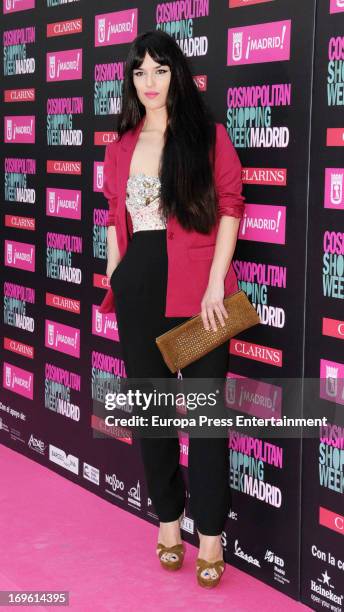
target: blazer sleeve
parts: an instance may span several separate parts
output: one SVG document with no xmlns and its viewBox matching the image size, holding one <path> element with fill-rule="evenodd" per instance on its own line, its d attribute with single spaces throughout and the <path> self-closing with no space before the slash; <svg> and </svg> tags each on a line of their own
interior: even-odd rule
<svg viewBox="0 0 344 612">
<path fill-rule="evenodd" d="M 218 199 L 218 208 L 220 216 L 224 215 L 233 216 L 239 218 L 243 217 L 245 206 L 244 202 L 245 198 L 242 194 L 242 167 L 239 158 L 225 127 L 220 123 L 216 123 L 216 129 L 215 164 L 215 187 Z"/>
<path fill-rule="evenodd" d="M 103 194 L 108 201 L 109 211 L 107 227 L 116 225 L 117 199 L 117 176 L 116 145 L 116 141 L 113 142 L 106 145 L 103 169 Z"/>
</svg>

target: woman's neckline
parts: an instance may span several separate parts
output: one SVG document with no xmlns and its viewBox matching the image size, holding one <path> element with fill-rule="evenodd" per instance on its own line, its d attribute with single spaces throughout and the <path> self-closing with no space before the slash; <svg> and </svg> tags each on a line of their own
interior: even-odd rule
<svg viewBox="0 0 344 612">
<path fill-rule="evenodd" d="M 158 176 L 148 175 L 144 173 L 140 173 L 133 175 L 129 175 L 128 179 L 129 178 L 133 178 L 142 177 L 148 178 L 159 179 L 159 177 Z"/>
</svg>

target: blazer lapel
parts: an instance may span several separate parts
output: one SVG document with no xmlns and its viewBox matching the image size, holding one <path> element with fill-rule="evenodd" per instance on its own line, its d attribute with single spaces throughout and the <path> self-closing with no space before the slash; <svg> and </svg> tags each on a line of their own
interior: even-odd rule
<svg viewBox="0 0 344 612">
<path fill-rule="evenodd" d="M 120 158 L 117 165 L 118 173 L 117 179 L 118 189 L 118 204 L 119 214 L 123 213 L 126 220 L 128 233 L 130 233 L 128 225 L 128 221 L 126 207 L 126 192 L 127 182 L 129 175 L 132 156 L 134 151 L 141 131 L 143 127 L 145 117 L 142 118 L 134 129 L 125 133 L 120 143 Z"/>
</svg>

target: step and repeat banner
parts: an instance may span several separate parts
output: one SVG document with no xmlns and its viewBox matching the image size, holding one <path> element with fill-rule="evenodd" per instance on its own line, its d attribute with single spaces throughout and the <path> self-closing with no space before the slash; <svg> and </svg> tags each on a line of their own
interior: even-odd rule
<svg viewBox="0 0 344 612">
<path fill-rule="evenodd" d="M 340 611 L 344 608 L 344 320 L 344 113 L 344 0 L 320 2 L 317 11 L 314 69 L 314 91 L 312 113 L 308 247 L 305 364 L 305 377 L 320 377 L 317 387 L 305 397 L 304 410 L 308 417 L 327 416 L 327 425 L 319 428 L 318 436 L 305 442 L 303 456 L 302 513 L 304 517 L 302 535 L 302 599 L 312 607 Z"/>
<path fill-rule="evenodd" d="M 104 422 L 93 410 L 95 401 L 103 401 L 110 382 L 119 387 L 126 374 L 115 314 L 101 314 L 98 308 L 109 285 L 105 274 L 108 205 L 102 193 L 104 146 L 116 137 L 116 117 L 120 112 L 125 59 L 131 42 L 145 30 L 160 29 L 174 36 L 190 63 L 196 85 L 231 138 L 242 162 L 246 207 L 233 262 L 240 284 L 259 313 L 261 324 L 228 342 L 229 403 L 244 415 L 279 418 L 317 412 L 319 396 L 305 405 L 300 392 L 290 408 L 281 379 L 299 381 L 306 370 L 309 378 L 324 372 L 331 390 L 342 375 L 344 359 L 340 354 L 343 284 L 343 234 L 339 233 L 343 205 L 340 153 L 343 140 L 339 106 L 343 103 L 343 0 L 188 0 L 171 2 L 87 0 L 2 0 L 1 31 L 3 48 L 1 164 L 3 179 L 2 372 L 0 411 L 0 442 L 145 520 L 159 524 L 148 494 L 136 440 Z M 329 527 L 329 513 L 338 513 L 342 490 L 343 458 L 335 439 L 337 429 L 330 429 L 302 445 L 299 437 L 273 438 L 246 435 L 238 428 L 230 428 L 228 443 L 232 507 L 222 536 L 226 561 L 296 599 L 301 597 L 316 610 L 335 602 L 325 591 L 339 594 L 340 563 L 339 542 L 344 529 Z M 198 540 L 187 497 L 183 527 L 185 539 L 197 545 Z M 180 462 L 187 483 L 188 438 L 180 431 Z M 327 410 L 335 427 L 334 395 L 322 398 L 319 414 Z M 305 532 L 301 534 L 300 507 L 303 500 Z M 244 389 L 248 380 L 256 387 L 252 394 Z M 336 586 L 325 585 L 325 569 Z M 314 471 L 316 454 L 323 470 Z M 314 42 L 316 71 L 313 82 Z M 306 278 L 308 293 L 305 321 Z"/>
</svg>

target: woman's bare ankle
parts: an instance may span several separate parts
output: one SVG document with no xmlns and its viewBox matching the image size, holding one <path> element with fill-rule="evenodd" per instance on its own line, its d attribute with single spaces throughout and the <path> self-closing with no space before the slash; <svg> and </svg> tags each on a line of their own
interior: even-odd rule
<svg viewBox="0 0 344 612">
<path fill-rule="evenodd" d="M 159 530 L 159 534 L 158 541 L 167 546 L 172 546 L 182 543 L 179 519 L 169 522 L 160 522 Z"/>
<path fill-rule="evenodd" d="M 202 534 L 197 530 L 199 537 L 200 544 L 199 548 L 199 552 L 198 556 L 210 562 L 214 562 L 223 559 L 223 549 L 221 539 L 221 535 L 211 536 Z"/>
</svg>

